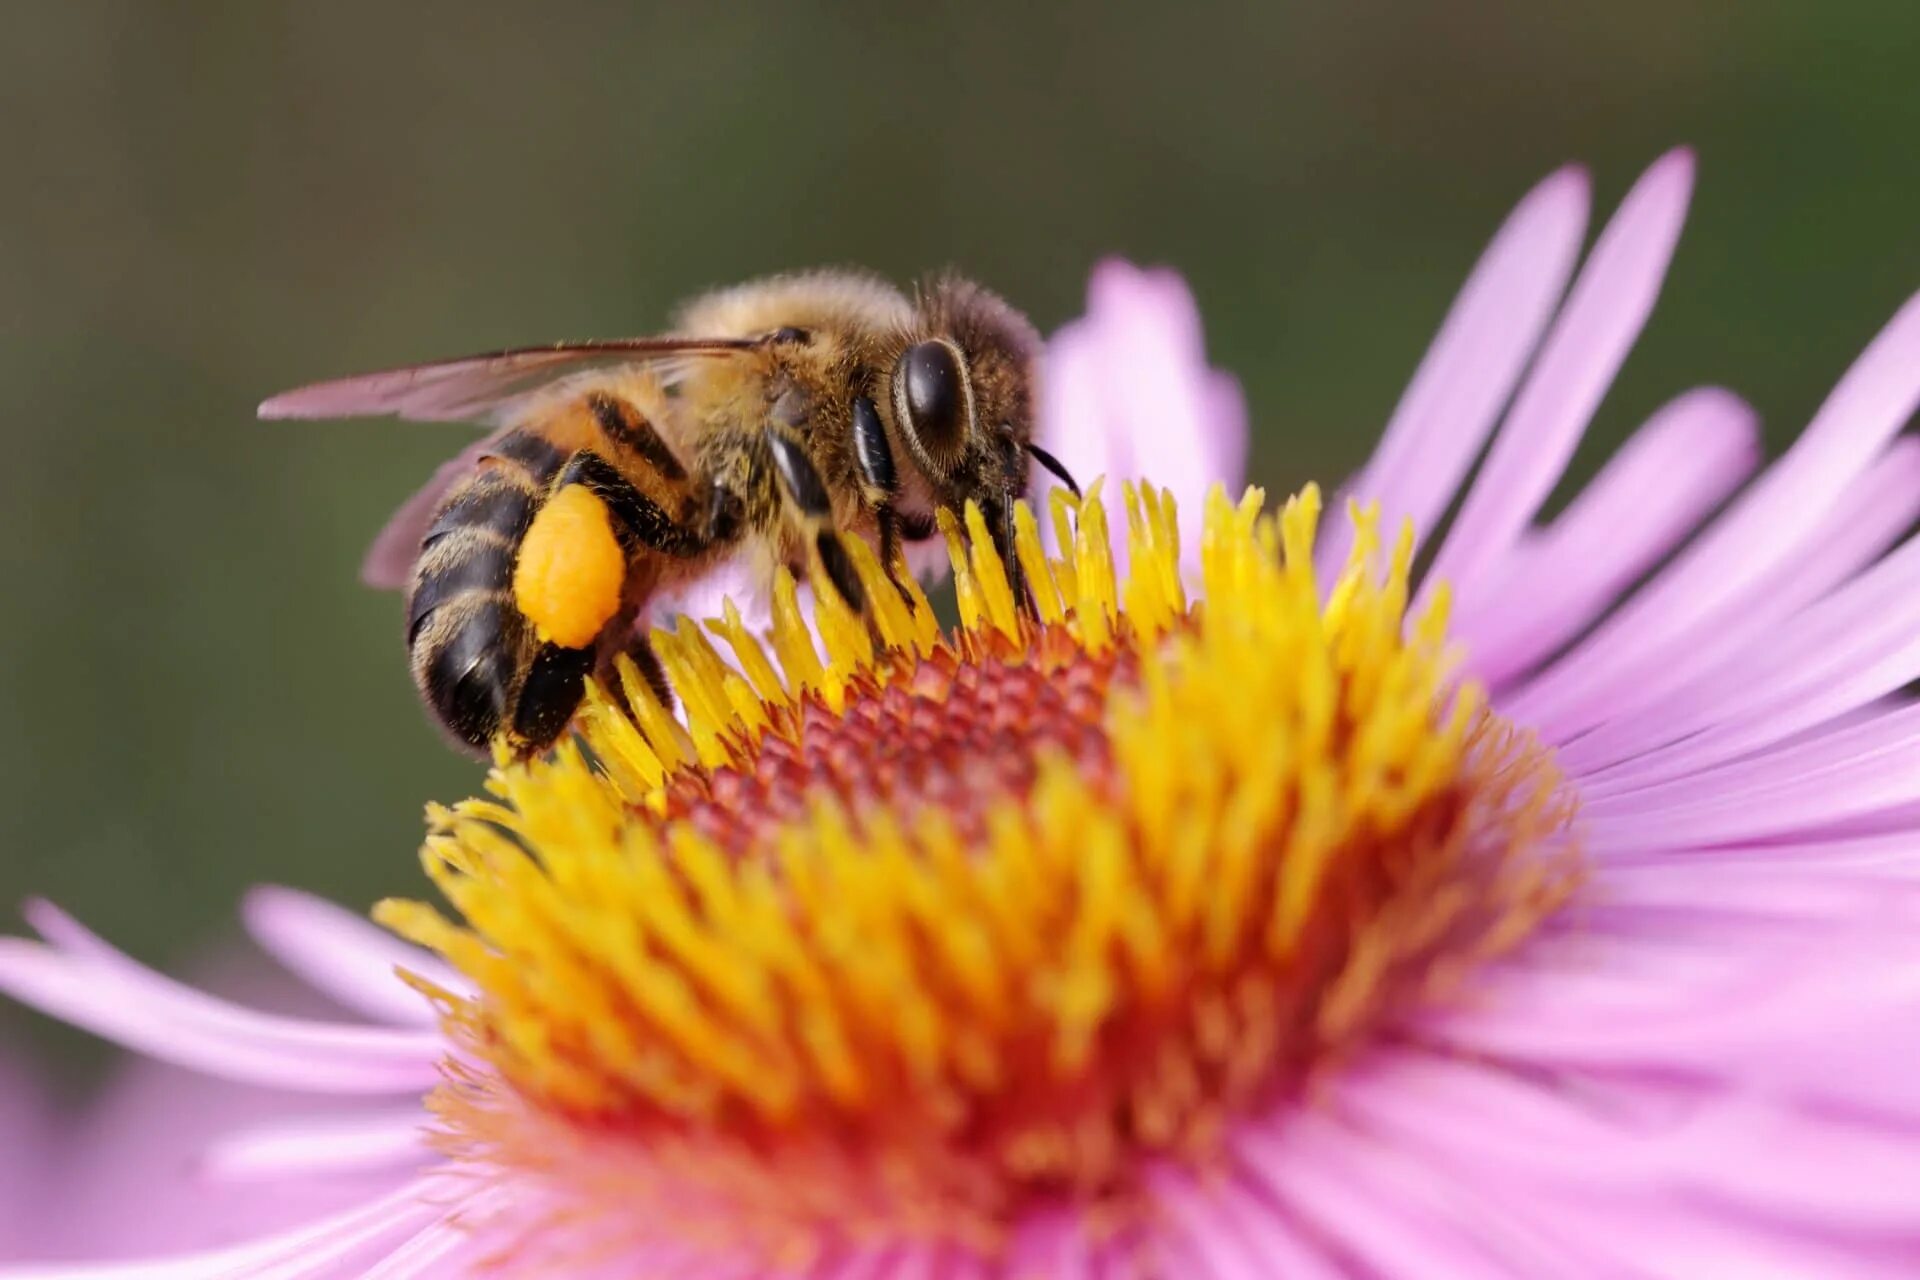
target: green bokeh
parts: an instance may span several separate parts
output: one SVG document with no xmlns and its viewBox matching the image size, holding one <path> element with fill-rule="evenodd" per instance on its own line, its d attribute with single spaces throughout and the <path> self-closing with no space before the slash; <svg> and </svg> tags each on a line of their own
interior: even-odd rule
<svg viewBox="0 0 1920 1280">
<path fill-rule="evenodd" d="M 1790 438 L 1860 344 L 1920 280 L 1920 96 L 1911 91 L 1920 9 L 1910 5 L 1571 6 L 1426 4 L 940 6 L 145 4 L 12 5 L 0 74 L 0 400 L 8 419 L 0 567 L 0 902 L 43 892 L 144 957 L 167 964 L 225 921 L 246 884 L 287 881 L 354 903 L 413 886 L 421 803 L 466 793 L 477 773 L 445 750 L 418 710 L 404 671 L 396 603 L 357 584 L 361 548 L 394 504 L 464 437 L 458 429 L 397 424 L 257 425 L 251 406 L 267 392 L 321 375 L 519 342 L 647 331 L 687 292 L 782 267 L 857 261 L 901 277 L 953 263 L 1004 290 L 1048 328 L 1074 313 L 1089 263 L 1109 252 L 1181 267 L 1199 293 L 1216 359 L 1245 379 L 1257 429 L 1254 474 L 1275 488 L 1340 475 L 1362 457 L 1463 273 L 1514 197 L 1564 159 L 1586 159 L 1608 206 L 1646 162 L 1677 141 L 1700 147 L 1703 184 L 1662 306 L 1576 465 L 1585 470 L 1658 402 L 1687 384 L 1721 380 L 1756 401 L 1775 446 Z"/>
</svg>

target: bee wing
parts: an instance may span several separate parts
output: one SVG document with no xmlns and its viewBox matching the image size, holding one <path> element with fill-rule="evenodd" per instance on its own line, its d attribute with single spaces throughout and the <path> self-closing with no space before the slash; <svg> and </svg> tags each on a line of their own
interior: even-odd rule
<svg viewBox="0 0 1920 1280">
<path fill-rule="evenodd" d="M 432 477 L 391 516 L 370 546 L 361 564 L 361 578 L 369 585 L 382 590 L 402 590 L 407 584 L 436 510 L 455 484 L 479 465 L 480 458 L 493 449 L 509 428 L 501 428 L 473 443 L 436 469 Z"/>
<path fill-rule="evenodd" d="M 511 416 L 516 403 L 569 375 L 611 365 L 642 366 L 671 384 L 699 361 L 735 355 L 761 347 L 763 339 L 655 337 L 590 341 L 514 349 L 404 367 L 310 385 L 276 395 L 258 406 L 262 419 L 301 419 L 391 415 L 413 420 L 502 422 Z"/>
<path fill-rule="evenodd" d="M 310 385 L 274 396 L 258 407 L 262 419 L 296 419 L 393 415 L 414 420 L 510 421 L 516 407 L 561 379 L 598 368 L 620 365 L 644 367 L 667 384 L 679 380 L 695 362 L 751 350 L 760 344 L 754 339 L 695 339 L 670 337 L 595 341 L 516 349 L 399 368 Z M 381 589 L 400 589 L 406 584 L 432 516 L 452 486 L 473 468 L 507 428 L 503 426 L 465 449 L 438 468 L 432 477 L 396 511 L 371 545 L 362 563 L 362 580 Z"/>
</svg>

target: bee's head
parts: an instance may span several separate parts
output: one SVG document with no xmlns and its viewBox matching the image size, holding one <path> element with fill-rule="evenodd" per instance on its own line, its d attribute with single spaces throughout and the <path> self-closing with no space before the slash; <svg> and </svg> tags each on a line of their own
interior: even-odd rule
<svg viewBox="0 0 1920 1280">
<path fill-rule="evenodd" d="M 1029 321 L 996 295 L 967 280 L 950 275 L 937 278 L 923 288 L 916 302 L 911 332 L 893 367 L 890 382 L 891 415 L 902 443 L 923 476 L 933 502 L 958 513 L 970 498 L 990 512 L 1026 492 L 1034 410 L 1034 380 L 1041 340 Z"/>
</svg>

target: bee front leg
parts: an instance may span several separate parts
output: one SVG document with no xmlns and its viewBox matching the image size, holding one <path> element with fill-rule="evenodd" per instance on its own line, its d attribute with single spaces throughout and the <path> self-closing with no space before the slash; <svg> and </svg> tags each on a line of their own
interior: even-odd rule
<svg viewBox="0 0 1920 1280">
<path fill-rule="evenodd" d="M 875 405 L 869 397 L 859 396 L 853 403 L 852 424 L 855 458 L 866 487 L 866 497 L 873 508 L 880 541 L 880 554 L 882 565 L 899 594 L 911 605 L 913 595 L 897 575 L 897 566 L 901 561 L 902 524 L 893 504 L 898 495 L 898 476 L 891 448 Z"/>
<path fill-rule="evenodd" d="M 828 490 L 802 444 L 780 427 L 768 426 L 764 435 L 786 500 L 805 524 L 828 580 L 849 608 L 864 616 L 869 608 L 866 594 L 851 557 L 832 522 L 831 500 Z"/>
<path fill-rule="evenodd" d="M 989 522 L 990 534 L 995 550 L 1003 562 L 1009 585 L 1017 605 L 1031 615 L 1037 615 L 1037 606 L 1018 553 L 1015 518 L 1017 499 L 1011 491 L 1004 491 L 984 514 Z"/>
</svg>

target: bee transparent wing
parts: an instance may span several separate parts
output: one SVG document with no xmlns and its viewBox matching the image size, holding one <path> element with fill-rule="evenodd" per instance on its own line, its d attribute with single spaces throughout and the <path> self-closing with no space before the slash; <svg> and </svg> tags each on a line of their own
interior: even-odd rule
<svg viewBox="0 0 1920 1280">
<path fill-rule="evenodd" d="M 759 348 L 763 339 L 658 337 L 577 342 L 508 350 L 387 370 L 310 385 L 273 396 L 258 407 L 262 419 L 308 419 L 390 415 L 413 420 L 499 422 L 511 417 L 514 405 L 562 378 L 592 369 L 623 365 L 643 367 L 670 384 L 701 360 L 726 357 Z"/>
<path fill-rule="evenodd" d="M 473 443 L 439 467 L 425 485 L 415 492 L 390 518 L 370 546 L 361 565 L 361 580 L 379 590 L 401 590 L 407 585 L 432 520 L 449 491 L 476 467 L 509 428 L 501 428 Z"/>
</svg>

